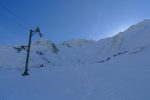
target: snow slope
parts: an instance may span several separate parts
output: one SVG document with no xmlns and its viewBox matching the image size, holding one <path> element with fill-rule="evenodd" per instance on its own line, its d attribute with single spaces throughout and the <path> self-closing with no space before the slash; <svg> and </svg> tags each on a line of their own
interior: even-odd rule
<svg viewBox="0 0 150 100">
<path fill-rule="evenodd" d="M 147 19 L 137 24 L 132 26 L 125 31 L 120 33 L 115 36 L 97 41 L 85 40 L 78 40 L 66 41 L 61 44 L 55 44 L 50 41 L 44 40 L 40 40 L 32 44 L 31 54 L 30 61 L 30 71 L 29 69 L 30 76 L 26 77 L 22 77 L 21 74 L 24 66 L 26 54 L 26 47 L 2 46 L 0 48 L 0 100 L 150 100 L 150 85 L 150 61 L 149 63 L 150 55 L 150 20 Z"/>
</svg>

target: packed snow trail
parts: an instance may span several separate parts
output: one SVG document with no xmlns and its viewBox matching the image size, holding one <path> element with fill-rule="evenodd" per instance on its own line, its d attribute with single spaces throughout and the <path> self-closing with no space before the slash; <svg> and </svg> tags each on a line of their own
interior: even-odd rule
<svg viewBox="0 0 150 100">
<path fill-rule="evenodd" d="M 30 76 L 26 77 L 22 77 L 21 74 L 22 70 L 1 70 L 0 73 L 0 98 L 3 100 L 59 100 L 113 100 L 150 100 L 150 85 L 149 87 L 150 81 L 150 65 L 149 61 L 150 57 L 149 51 L 147 50 L 137 55 L 133 54 L 134 55 L 127 55 L 121 56 L 107 63 L 100 64 L 96 64 L 81 66 L 74 66 L 70 65 L 66 66 L 56 66 L 52 68 L 51 67 L 35 68 L 30 69 Z M 146 59 L 143 62 L 142 59 Z"/>
</svg>

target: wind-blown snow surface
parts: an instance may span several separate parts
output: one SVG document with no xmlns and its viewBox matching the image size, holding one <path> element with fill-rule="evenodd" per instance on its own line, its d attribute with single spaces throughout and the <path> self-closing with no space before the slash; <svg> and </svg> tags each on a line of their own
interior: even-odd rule
<svg viewBox="0 0 150 100">
<path fill-rule="evenodd" d="M 1 46 L 0 49 L 0 100 L 150 100 L 150 61 L 149 62 L 150 56 L 150 20 L 145 20 L 142 22 L 132 26 L 127 30 L 118 34 L 118 35 L 95 42 L 96 41 L 80 40 L 66 41 L 61 44 L 56 44 L 56 45 L 49 41 L 40 40 L 32 45 L 30 64 L 30 71 L 29 69 L 30 76 L 25 77 L 21 76 L 23 69 L 25 61 L 26 51 L 26 47 L 19 50 L 15 47 L 7 46 Z"/>
</svg>

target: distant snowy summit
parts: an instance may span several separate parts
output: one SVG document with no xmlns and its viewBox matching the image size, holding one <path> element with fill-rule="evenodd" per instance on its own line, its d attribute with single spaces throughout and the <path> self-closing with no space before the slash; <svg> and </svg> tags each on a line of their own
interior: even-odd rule
<svg viewBox="0 0 150 100">
<path fill-rule="evenodd" d="M 150 32 L 150 19 L 147 19 L 143 20 L 143 21 L 131 26 L 132 27 L 130 27 L 124 32 L 137 32 L 137 34 L 140 32 Z"/>
<path fill-rule="evenodd" d="M 49 40 L 45 40 L 41 39 L 33 43 L 32 42 L 31 51 L 30 62 L 30 66 L 36 66 L 40 65 L 49 66 L 56 66 L 72 64 L 74 65 L 101 63 L 105 63 L 110 61 L 114 59 L 116 59 L 116 57 L 121 56 L 128 54 L 138 54 L 144 52 L 145 50 L 149 50 L 150 46 L 150 19 L 147 19 L 135 25 L 133 25 L 123 32 L 121 32 L 118 34 L 112 37 L 107 38 L 96 41 L 83 39 L 71 40 L 65 41 L 59 44 L 55 44 L 55 43 Z M 26 53 L 26 45 L 23 49 L 21 45 L 20 47 L 12 46 L 8 47 L 1 46 L 0 49 L 1 62 L 0 66 L 2 66 L 8 68 L 19 66 L 23 66 L 25 61 Z M 10 62 L 8 64 L 6 61 L 7 58 Z"/>
<path fill-rule="evenodd" d="M 93 43 L 97 42 L 93 40 L 79 39 L 74 40 L 76 39 L 72 40 L 65 41 L 62 43 L 63 45 L 74 46 L 80 46 Z"/>
<path fill-rule="evenodd" d="M 114 41 L 120 41 L 124 39 L 126 39 L 129 43 L 131 39 L 132 42 L 132 39 L 130 38 L 140 38 L 138 37 L 143 36 L 144 40 L 148 38 L 150 35 L 149 36 L 150 32 L 150 19 L 144 19 L 143 21 L 131 26 L 126 30 L 123 32 L 121 32 L 116 35 L 109 38 L 100 39 L 99 41 L 91 40 L 83 39 L 79 39 L 67 40 L 59 44 L 70 46 L 81 46 L 94 43 L 101 41 L 111 40 L 109 39 L 112 38 L 113 38 Z M 53 43 L 53 42 L 49 40 L 40 39 L 36 41 L 37 42 L 33 44 L 40 45 L 48 45 L 52 43 Z"/>
<path fill-rule="evenodd" d="M 138 23 L 134 25 L 133 25 L 123 32 L 121 32 L 115 36 L 113 36 L 113 38 L 117 38 L 121 39 L 122 37 L 122 41 L 125 43 L 123 43 L 124 47 L 129 48 L 133 48 L 139 46 L 145 45 L 145 46 L 150 44 L 150 38 L 149 40 L 150 34 L 150 19 L 147 19 L 143 20 L 144 21 Z"/>
</svg>

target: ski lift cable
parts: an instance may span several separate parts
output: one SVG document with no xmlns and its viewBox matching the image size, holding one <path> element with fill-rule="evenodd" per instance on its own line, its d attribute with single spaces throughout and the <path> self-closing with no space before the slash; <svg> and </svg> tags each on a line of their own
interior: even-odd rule
<svg viewBox="0 0 150 100">
<path fill-rule="evenodd" d="M 20 26 L 21 23 L 21 27 L 25 27 L 23 28 L 28 29 L 26 24 L 24 23 L 20 17 L 19 17 L 9 9 L 4 5 L 5 4 L 0 3 L 0 7 L 2 8 L 10 14 L 15 17 L 18 21 L 14 21 Z M 7 16 L 7 18 L 8 18 L 8 17 Z"/>
<path fill-rule="evenodd" d="M 6 18 L 8 21 L 9 19 L 9 22 L 15 23 L 15 24 L 26 31 L 29 30 L 29 29 L 14 19 L 9 17 L 5 15 L 0 15 Z"/>
<path fill-rule="evenodd" d="M 29 30 L 29 26 L 31 26 L 29 24 L 25 23 L 26 22 L 21 19 L 23 18 L 21 18 L 8 8 L 4 5 L 5 4 L 0 3 L 0 7 L 4 9 L 6 10 L 4 11 L 6 11 L 17 19 L 19 21 L 15 21 L 18 25 L 27 30 Z"/>
</svg>

